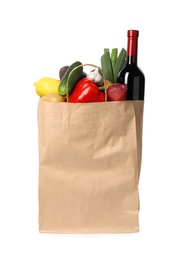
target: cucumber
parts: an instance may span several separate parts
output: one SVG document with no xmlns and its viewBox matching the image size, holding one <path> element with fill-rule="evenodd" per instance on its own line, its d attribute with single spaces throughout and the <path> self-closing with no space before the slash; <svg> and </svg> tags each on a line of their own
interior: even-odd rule
<svg viewBox="0 0 179 260">
<path fill-rule="evenodd" d="M 62 96 L 66 96 L 67 94 L 67 81 L 68 81 L 68 94 L 71 94 L 76 84 L 80 79 L 82 75 L 83 71 L 83 67 L 81 66 L 79 65 L 82 65 L 82 63 L 78 61 L 77 61 L 70 65 L 69 67 L 62 78 L 60 84 L 58 88 L 58 93 Z M 74 71 L 72 73 L 71 72 L 74 68 L 76 68 Z M 71 73 L 71 74 L 70 77 L 69 76 L 70 73 Z M 68 76 L 69 78 L 69 82 L 68 80 Z M 78 68 L 75 67 L 79 66 Z"/>
</svg>

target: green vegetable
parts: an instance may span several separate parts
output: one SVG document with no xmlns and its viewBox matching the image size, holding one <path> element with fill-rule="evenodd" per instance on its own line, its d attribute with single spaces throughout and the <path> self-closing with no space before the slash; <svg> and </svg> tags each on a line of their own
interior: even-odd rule
<svg viewBox="0 0 179 260">
<path fill-rule="evenodd" d="M 106 79 L 112 82 L 113 84 L 114 80 L 112 66 L 111 62 L 110 55 L 109 51 L 105 51 L 106 49 L 104 50 L 104 54 L 101 57 L 101 67 L 103 71 L 105 78 Z"/>
<path fill-rule="evenodd" d="M 66 96 L 67 94 L 67 81 L 68 81 L 68 94 L 71 94 L 76 84 L 80 79 L 82 75 L 83 71 L 83 67 L 81 66 L 80 65 L 82 65 L 82 63 L 78 61 L 77 61 L 72 64 L 71 65 L 67 70 L 62 78 L 58 89 L 58 93 L 62 96 Z M 68 79 L 69 75 L 71 72 L 69 80 L 69 82 Z M 75 70 L 71 73 L 74 68 L 76 68 Z M 77 67 L 79 66 L 80 66 L 81 67 Z"/>
<path fill-rule="evenodd" d="M 125 61 L 126 54 L 126 50 L 123 48 L 122 47 L 121 51 L 118 56 L 116 60 L 116 61 L 113 71 L 114 78 L 114 82 L 116 82 L 117 78 L 117 76 L 119 72 L 123 66 Z"/>
<path fill-rule="evenodd" d="M 104 53 L 109 52 L 109 48 L 104 48 Z"/>
<path fill-rule="evenodd" d="M 118 49 L 117 48 L 113 48 L 111 54 L 111 61 L 113 72 L 113 76 L 115 80 L 114 74 L 114 71 L 117 58 L 118 53 Z"/>
<path fill-rule="evenodd" d="M 109 80 L 112 83 L 116 83 L 117 79 L 117 76 L 119 72 L 123 66 L 125 61 L 126 53 L 126 51 L 123 47 L 121 50 L 118 56 L 118 50 L 117 48 L 113 48 L 110 57 L 110 52 L 108 48 L 106 48 L 104 49 L 104 53 L 101 57 L 101 67 L 103 71 L 105 78 L 105 79 Z"/>
</svg>

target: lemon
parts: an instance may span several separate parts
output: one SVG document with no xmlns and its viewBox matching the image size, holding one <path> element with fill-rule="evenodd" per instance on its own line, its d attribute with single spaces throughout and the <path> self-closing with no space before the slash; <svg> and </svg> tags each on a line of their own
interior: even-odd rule
<svg viewBox="0 0 179 260">
<path fill-rule="evenodd" d="M 61 81 L 53 78 L 46 77 L 44 77 L 38 80 L 38 81 L 34 83 L 34 85 L 36 89 L 36 93 L 41 97 L 48 94 L 58 94 L 58 89 L 60 82 Z"/>
</svg>

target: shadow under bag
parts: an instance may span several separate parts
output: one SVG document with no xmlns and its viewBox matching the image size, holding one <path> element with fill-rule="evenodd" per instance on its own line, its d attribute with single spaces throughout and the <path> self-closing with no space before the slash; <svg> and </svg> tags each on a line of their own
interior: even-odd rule
<svg viewBox="0 0 179 260">
<path fill-rule="evenodd" d="M 64 102 L 56 103 L 40 100 L 38 107 L 39 152 L 39 232 L 52 233 L 112 233 L 135 232 L 139 232 L 139 223 L 138 219 L 139 209 L 139 199 L 138 188 L 141 164 L 142 145 L 143 101 L 130 101 L 87 103 L 68 103 Z"/>
</svg>

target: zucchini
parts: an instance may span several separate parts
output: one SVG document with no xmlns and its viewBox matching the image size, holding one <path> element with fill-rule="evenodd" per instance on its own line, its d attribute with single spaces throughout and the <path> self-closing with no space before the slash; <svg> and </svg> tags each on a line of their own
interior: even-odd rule
<svg viewBox="0 0 179 260">
<path fill-rule="evenodd" d="M 66 96 L 67 94 L 67 80 L 68 82 L 68 94 L 71 94 L 76 84 L 80 79 L 82 75 L 83 71 L 83 67 L 79 65 L 82 65 L 82 63 L 78 61 L 77 61 L 70 65 L 69 67 L 62 78 L 58 88 L 58 93 L 62 96 Z M 75 69 L 72 73 L 71 72 L 74 68 Z M 71 73 L 70 78 L 69 76 L 70 73 Z M 69 80 L 68 81 L 68 76 L 69 78 Z M 81 67 L 78 67 L 79 66 Z M 76 68 L 77 67 L 79 68 Z"/>
</svg>

